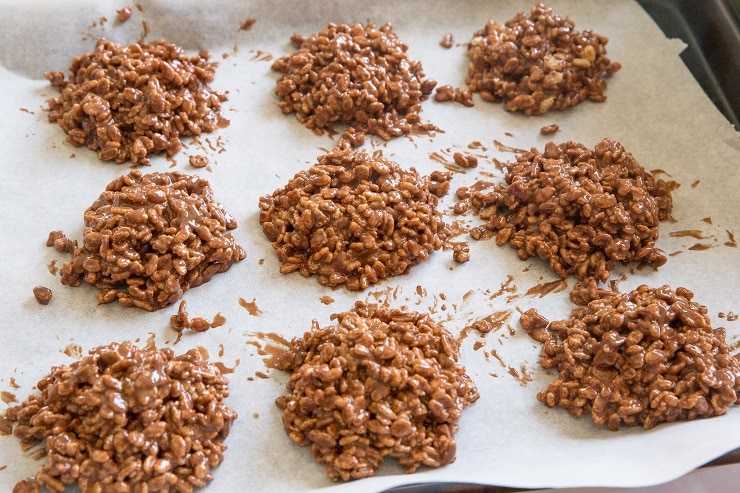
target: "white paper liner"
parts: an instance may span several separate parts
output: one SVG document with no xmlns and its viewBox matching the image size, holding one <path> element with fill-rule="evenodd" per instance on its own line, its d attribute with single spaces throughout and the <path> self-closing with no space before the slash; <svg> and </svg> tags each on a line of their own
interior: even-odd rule
<svg viewBox="0 0 740 493">
<path fill-rule="evenodd" d="M 331 22 L 391 22 L 413 57 L 422 61 L 426 76 L 443 85 L 463 86 L 467 61 L 464 43 L 491 18 L 503 22 L 534 3 L 518 1 L 295 2 L 253 2 L 139 1 L 127 23 L 117 22 L 116 13 L 126 2 L 82 1 L 54 2 L 4 2 L 0 26 L 0 85 L 4 152 L 0 164 L 4 212 L 0 217 L 0 304 L 2 308 L 0 388 L 24 400 L 53 365 L 69 364 L 77 352 L 124 339 L 172 346 L 177 336 L 168 323 L 177 306 L 153 313 L 96 303 L 93 287 L 65 288 L 48 270 L 52 260 L 59 266 L 69 257 L 44 246 L 49 231 L 59 229 L 79 240 L 83 212 L 111 180 L 129 171 L 128 166 L 99 161 L 92 151 L 67 145 L 59 126 L 47 123 L 46 101 L 57 93 L 42 76 L 46 70 L 66 71 L 73 57 L 91 50 L 100 36 L 128 45 L 147 33 L 146 40 L 165 39 L 194 52 L 205 47 L 220 64 L 212 88 L 229 93 L 223 112 L 232 125 L 191 143 L 172 162 L 156 156 L 144 172 L 174 169 L 200 174 L 210 181 L 215 196 L 237 220 L 236 240 L 247 249 L 247 258 L 207 284 L 185 293 L 190 315 L 211 318 L 220 311 L 227 325 L 198 334 L 185 334 L 174 347 L 177 353 L 200 345 L 233 370 L 229 403 L 240 414 L 228 439 L 226 457 L 206 491 L 301 491 L 318 489 L 365 492 L 419 482 L 466 482 L 527 488 L 569 486 L 638 486 L 668 481 L 740 446 L 740 408 L 734 406 L 726 416 L 651 429 L 627 428 L 612 432 L 539 403 L 534 396 L 554 377 L 537 365 L 540 347 L 519 327 L 517 311 L 535 307 L 551 320 L 566 317 L 572 307 L 567 295 L 575 280 L 546 296 L 526 295 L 529 288 L 559 279 L 541 261 L 520 262 L 511 248 L 470 240 L 471 261 L 464 264 L 453 263 L 451 252 L 439 252 L 404 276 L 390 279 L 362 293 L 324 288 L 313 278 L 279 274 L 277 260 L 258 223 L 258 198 L 275 190 L 335 144 L 331 136 L 317 136 L 277 108 L 273 88 L 278 75 L 270 69 L 272 60 L 291 51 L 291 34 L 311 35 Z M 494 141 L 516 148 L 543 147 L 548 140 L 581 142 L 591 147 L 606 136 L 621 142 L 647 170 L 660 170 L 681 185 L 674 193 L 674 223 L 664 222 L 658 246 L 671 256 L 661 269 L 615 268 L 622 291 L 640 284 L 686 286 L 708 308 L 714 326 L 725 326 L 729 344 L 740 345 L 740 321 L 729 321 L 726 314 L 740 312 L 737 248 L 725 245 L 740 229 L 738 135 L 710 102 L 679 58 L 683 43 L 665 37 L 640 6 L 632 2 L 550 1 L 557 13 L 571 17 L 579 30 L 589 28 L 609 38 L 608 56 L 623 66 L 609 81 L 606 103 L 585 102 L 569 110 L 532 118 L 505 112 L 500 104 L 486 104 L 476 97 L 474 108 L 426 100 L 421 117 L 445 132 L 382 143 L 370 138 L 366 147 L 425 174 L 444 168 L 431 153 L 448 157 L 478 141 L 484 146 L 478 168 L 455 176 L 451 189 L 483 179 L 502 180 L 493 162 L 513 160 L 513 153 L 499 150 Z M 479 388 L 481 399 L 465 410 L 457 436 L 457 461 L 451 465 L 406 476 L 393 461 L 386 461 L 376 477 L 334 486 L 306 448 L 293 444 L 284 433 L 274 399 L 283 392 L 288 376 L 266 368 L 261 352 L 269 342 L 259 334 L 276 333 L 289 339 L 310 329 L 312 319 L 328 325 L 330 314 L 350 309 L 355 300 L 387 301 L 392 306 L 429 311 L 455 334 L 476 320 L 509 309 L 507 325 L 483 338 L 472 333 L 463 341 L 461 360 Z M 0 490 L 6 491 L 40 466 L 12 437 L 0 437 Z M 36 284 L 50 287 L 55 295 L 48 307 L 37 304 L 31 292 Z M 209 170 L 196 170 L 187 164 L 191 154 L 208 155 Z M 669 235 L 680 230 L 701 230 L 703 239 Z M 439 46 L 441 37 L 452 32 L 456 44 L 449 50 Z M 538 129 L 556 122 L 559 133 L 542 137 Z M 441 201 L 452 222 L 453 197 L 452 193 Z M 240 298 L 260 310 L 252 314 L 239 303 Z M 696 242 L 711 246 L 706 251 L 689 250 Z M 248 31 L 238 29 L 250 17 L 256 21 Z"/>
</svg>

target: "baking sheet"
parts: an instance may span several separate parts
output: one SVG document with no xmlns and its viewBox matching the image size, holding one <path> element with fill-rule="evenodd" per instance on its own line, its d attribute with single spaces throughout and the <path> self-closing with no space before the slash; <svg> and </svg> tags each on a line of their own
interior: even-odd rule
<svg viewBox="0 0 740 493">
<path fill-rule="evenodd" d="M 0 27 L 0 85 L 4 152 L 0 164 L 3 199 L 0 251 L 0 389 L 23 401 L 52 365 L 68 364 L 91 348 L 124 339 L 172 346 L 178 353 L 199 345 L 232 370 L 230 405 L 240 414 L 227 441 L 229 448 L 207 491 L 302 491 L 306 490 L 377 491 L 401 484 L 447 481 L 533 488 L 571 486 L 638 486 L 668 481 L 740 446 L 740 406 L 714 419 L 612 432 L 539 403 L 534 396 L 554 377 L 536 364 L 540 347 L 519 327 L 517 311 L 535 307 L 551 320 L 566 317 L 572 307 L 567 298 L 574 279 L 544 295 L 542 286 L 559 279 L 539 261 L 520 262 L 511 248 L 470 240 L 471 260 L 464 264 L 453 263 L 451 252 L 437 252 L 407 275 L 388 280 L 361 293 L 323 288 L 315 279 L 283 274 L 258 222 L 258 198 L 275 190 L 334 144 L 332 136 L 317 136 L 277 108 L 272 90 L 278 75 L 270 70 L 271 61 L 291 50 L 289 35 L 316 33 L 330 22 L 391 22 L 413 57 L 421 60 L 427 77 L 446 85 L 463 86 L 466 63 L 464 43 L 491 18 L 502 22 L 533 4 L 525 1 L 403 1 L 351 2 L 255 1 L 251 2 L 141 1 L 134 5 L 132 18 L 121 25 L 115 14 L 126 2 L 80 1 L 58 2 L 4 1 Z M 194 52 L 205 47 L 220 64 L 212 88 L 229 93 L 223 112 L 232 125 L 188 144 L 173 162 L 156 157 L 144 172 L 174 169 L 201 174 L 210 181 L 215 196 L 237 220 L 236 240 L 247 249 L 247 258 L 207 284 L 185 293 L 190 315 L 211 318 L 220 311 L 228 320 L 224 326 L 198 334 L 185 334 L 178 343 L 168 321 L 176 306 L 153 313 L 96 303 L 93 287 L 66 288 L 48 270 L 54 260 L 58 267 L 68 257 L 44 246 L 49 230 L 61 229 L 74 238 L 81 238 L 83 212 L 111 180 L 129 171 L 128 166 L 98 161 L 93 152 L 66 144 L 60 127 L 47 123 L 45 101 L 56 94 L 42 75 L 47 70 L 67 70 L 72 57 L 91 50 L 100 36 L 122 43 L 136 42 L 146 33 L 146 40 L 165 39 Z M 714 326 L 725 326 L 730 345 L 740 346 L 739 298 L 738 251 L 731 240 L 740 230 L 738 135 L 710 102 L 679 59 L 684 44 L 667 38 L 635 2 L 550 1 L 556 12 L 573 18 L 577 29 L 591 28 L 609 38 L 608 55 L 624 67 L 609 80 L 606 103 L 586 102 L 570 110 L 533 118 L 511 113 L 477 98 L 475 107 L 426 101 L 421 116 L 444 130 L 433 135 L 398 138 L 386 144 L 370 138 L 365 146 L 426 174 L 444 168 L 441 162 L 478 141 L 479 168 L 454 175 L 452 189 L 478 181 L 502 179 L 494 163 L 515 157 L 495 142 L 515 148 L 543 147 L 548 140 L 573 140 L 591 146 L 606 136 L 621 142 L 643 166 L 681 185 L 674 193 L 674 222 L 664 222 L 658 246 L 671 256 L 661 269 L 616 268 L 622 291 L 642 284 L 684 286 L 695 292 L 695 300 L 707 305 Z M 334 486 L 306 448 L 295 445 L 284 434 L 274 399 L 282 393 L 288 376 L 265 367 L 266 333 L 292 338 L 310 329 L 312 319 L 328 325 L 330 314 L 350 309 L 355 300 L 378 301 L 419 311 L 427 310 L 456 335 L 478 319 L 510 311 L 502 327 L 483 338 L 471 332 L 462 342 L 461 360 L 480 389 L 481 399 L 462 414 L 455 464 L 406 476 L 393 461 L 387 460 L 375 478 Z M 14 437 L 0 437 L 0 490 L 6 491 L 40 466 L 32 451 L 23 452 Z M 55 297 L 47 307 L 35 302 L 31 289 L 39 284 L 52 288 Z M 188 155 L 205 154 L 210 158 L 210 169 L 197 171 L 188 165 Z M 452 216 L 453 195 L 441 200 L 450 220 L 475 225 L 474 219 Z M 543 137 L 538 129 L 556 122 L 562 130 L 553 136 Z M 438 42 L 449 31 L 457 43 L 447 51 Z M 669 234 L 698 229 L 700 238 Z M 239 28 L 250 17 L 256 21 L 248 31 Z"/>
<path fill-rule="evenodd" d="M 701 2 L 685 2 L 681 0 L 638 0 L 640 4 L 656 22 L 667 36 L 682 39 L 688 45 L 681 54 L 681 58 L 712 101 L 736 128 L 740 129 L 740 52 L 740 36 L 738 32 L 738 11 L 732 12 L 732 3 L 725 0 L 708 0 Z M 735 1 L 735 7 L 740 7 L 740 2 Z M 712 36 L 706 36 L 710 31 Z"/>
</svg>

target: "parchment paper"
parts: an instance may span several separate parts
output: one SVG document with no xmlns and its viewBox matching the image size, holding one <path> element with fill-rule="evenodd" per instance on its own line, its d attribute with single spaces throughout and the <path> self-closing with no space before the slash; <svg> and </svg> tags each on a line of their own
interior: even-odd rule
<svg viewBox="0 0 740 493">
<path fill-rule="evenodd" d="M 141 0 L 126 23 L 116 21 L 116 11 L 127 3 L 115 1 L 17 2 L 3 2 L 0 20 L 0 69 L 2 213 L 0 217 L 0 389 L 24 400 L 53 365 L 67 364 L 93 347 L 124 339 L 173 346 L 177 353 L 199 345 L 231 369 L 229 404 L 240 414 L 227 441 L 229 448 L 207 491 L 292 491 L 339 488 L 343 491 L 375 491 L 401 484 L 447 481 L 526 487 L 647 485 L 671 480 L 740 445 L 740 406 L 714 419 L 612 432 L 539 403 L 534 396 L 554 377 L 538 366 L 539 346 L 519 327 L 517 311 L 535 307 L 551 320 L 566 317 L 572 307 L 567 297 L 574 280 L 546 295 L 526 294 L 530 289 L 559 279 L 541 261 L 520 262 L 512 249 L 470 239 L 471 260 L 464 264 L 453 263 L 451 252 L 435 252 L 429 261 L 362 293 L 324 288 L 313 278 L 279 274 L 276 258 L 258 223 L 258 198 L 275 190 L 334 144 L 332 136 L 317 136 L 277 108 L 271 60 L 291 51 L 290 35 L 316 33 L 330 22 L 391 22 L 414 58 L 421 59 L 426 75 L 444 85 L 463 86 L 467 61 L 464 44 L 489 18 L 503 22 L 532 5 L 532 1 L 219 2 Z M 129 171 L 129 166 L 99 161 L 92 151 L 67 145 L 60 127 L 48 123 L 45 101 L 57 94 L 42 76 L 46 70 L 67 70 L 73 57 L 91 50 L 100 36 L 128 44 L 145 37 L 181 44 L 186 50 L 208 49 L 220 64 L 212 88 L 229 93 L 223 112 L 232 125 L 189 143 L 173 162 L 157 157 L 144 171 L 180 170 L 202 174 L 210 181 L 216 197 L 239 222 L 235 235 L 248 257 L 211 281 L 185 294 L 191 316 L 225 315 L 227 325 L 198 334 L 185 334 L 178 344 L 168 322 L 176 306 L 153 313 L 96 303 L 93 287 L 66 288 L 48 268 L 69 258 L 44 246 L 49 231 L 59 229 L 80 239 L 83 212 L 111 180 Z M 680 184 L 674 195 L 674 222 L 663 223 L 659 246 L 671 256 L 661 269 L 616 268 L 613 273 L 623 291 L 641 284 L 687 286 L 708 309 L 715 327 L 725 326 L 729 344 L 740 345 L 740 322 L 731 319 L 740 309 L 737 247 L 732 246 L 733 235 L 740 234 L 738 179 L 738 135 L 709 101 L 678 57 L 685 45 L 666 38 L 638 4 L 628 1 L 562 1 L 550 2 L 557 13 L 573 18 L 577 29 L 591 29 L 609 38 L 608 55 L 624 67 L 609 80 L 606 103 L 586 102 L 570 110 L 533 118 L 511 113 L 477 98 L 472 109 L 453 103 L 424 102 L 422 117 L 443 129 L 435 135 L 396 139 L 386 144 L 372 139 L 365 145 L 425 174 L 445 168 L 440 162 L 458 151 L 479 153 L 479 168 L 454 177 L 451 189 L 483 179 L 502 180 L 494 162 L 512 160 L 514 156 L 493 143 L 518 148 L 543 147 L 548 140 L 573 140 L 593 147 L 604 136 L 619 140 L 644 167 Z M 510 310 L 504 326 L 483 338 L 472 332 L 462 341 L 461 360 L 480 389 L 481 399 L 465 410 L 457 437 L 457 461 L 449 466 L 405 476 L 393 461 L 387 461 L 375 478 L 334 486 L 306 448 L 293 444 L 284 433 L 274 399 L 284 391 L 287 375 L 265 368 L 266 333 L 290 339 L 310 329 L 312 319 L 328 325 L 330 314 L 350 309 L 355 300 L 379 301 L 419 311 L 428 310 L 455 335 L 478 319 Z M 0 490 L 8 492 L 17 481 L 34 473 L 40 463 L 12 437 L 0 437 Z M 31 292 L 36 284 L 50 287 L 55 295 L 48 307 L 37 304 Z M 199 171 L 187 165 L 189 154 L 207 154 L 211 167 Z M 452 216 L 453 194 L 441 200 L 450 220 L 475 225 L 474 219 Z M 445 33 L 453 33 L 456 45 L 444 50 L 438 43 Z M 561 132 L 545 138 L 538 129 L 555 122 Z M 700 230 L 699 238 L 680 235 L 686 230 Z M 256 19 L 250 30 L 240 30 L 243 21 Z M 467 147 L 475 141 L 484 146 L 473 152 Z M 709 249 L 689 249 L 699 242 Z"/>
</svg>

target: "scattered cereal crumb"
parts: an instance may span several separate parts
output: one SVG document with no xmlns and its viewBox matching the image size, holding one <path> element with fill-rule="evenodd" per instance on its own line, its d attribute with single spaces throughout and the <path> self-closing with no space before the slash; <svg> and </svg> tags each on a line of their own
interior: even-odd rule
<svg viewBox="0 0 740 493">
<path fill-rule="evenodd" d="M 185 328 L 197 332 L 204 332 L 210 329 L 223 325 L 226 321 L 225 317 L 219 313 L 214 317 L 212 323 L 202 317 L 191 318 L 186 309 L 186 301 L 182 300 L 179 305 L 177 314 L 173 314 L 170 318 L 170 326 L 176 331 L 181 333 Z"/>
<path fill-rule="evenodd" d="M 0 400 L 1 400 L 6 404 L 17 402 L 17 400 L 16 395 L 10 392 L 6 391 L 0 391 Z"/>
<path fill-rule="evenodd" d="M 62 352 L 69 357 L 75 359 L 81 359 L 83 355 L 83 350 L 81 346 L 77 344 L 71 343 L 63 348 Z"/>
<path fill-rule="evenodd" d="M 457 152 L 453 153 L 453 159 L 456 164 L 464 168 L 474 168 L 478 166 L 478 160 L 476 156 L 472 154 Z"/>
<path fill-rule="evenodd" d="M 444 171 L 436 170 L 429 174 L 429 186 L 428 184 L 429 191 L 438 197 L 441 197 L 445 195 L 449 192 L 450 184 L 453 174 L 451 171 Z"/>
<path fill-rule="evenodd" d="M 469 261 L 470 257 L 469 244 L 466 242 L 457 242 L 453 244 L 453 260 L 459 263 L 463 263 Z"/>
<path fill-rule="evenodd" d="M 119 22 L 123 23 L 130 19 L 130 18 L 132 14 L 132 9 L 130 6 L 126 6 L 121 9 L 117 11 L 117 15 Z"/>
<path fill-rule="evenodd" d="M 559 131 L 559 125 L 557 124 L 549 124 L 551 125 L 544 126 L 540 129 L 540 133 L 543 135 L 550 135 L 555 133 Z"/>
<path fill-rule="evenodd" d="M 206 167 L 209 163 L 207 156 L 203 155 L 190 155 L 189 158 L 189 163 L 192 167 L 197 168 L 202 168 Z"/>
<path fill-rule="evenodd" d="M 440 46 L 444 48 L 448 49 L 452 47 L 454 43 L 454 38 L 452 34 L 452 33 L 447 32 L 449 33 L 445 33 L 440 41 Z"/>
<path fill-rule="evenodd" d="M 21 404 L 9 407 L 0 419 L 4 423 L 0 429 L 5 430 L 10 427 L 15 437 L 28 444 L 39 444 L 44 441 L 49 452 L 46 460 L 38 469 L 34 477 L 17 483 L 15 492 L 38 492 L 40 486 L 49 491 L 64 491 L 67 485 L 78 485 L 85 491 L 111 491 L 111 478 L 123 478 L 124 491 L 192 491 L 209 483 L 213 478 L 213 470 L 224 460 L 225 442 L 237 413 L 225 405 L 224 400 L 228 395 L 228 382 L 217 368 L 196 348 L 177 356 L 172 349 L 138 348 L 130 341 L 95 348 L 85 357 L 68 365 L 55 366 L 37 385 L 38 391 Z"/>
<path fill-rule="evenodd" d="M 436 88 L 434 99 L 437 102 L 445 102 L 450 101 L 459 103 L 466 107 L 470 107 L 474 106 L 474 102 L 472 98 L 472 91 L 468 88 L 465 89 L 448 85 L 443 85 Z"/>
<path fill-rule="evenodd" d="M 48 287 L 42 286 L 37 286 L 33 288 L 33 293 L 36 300 L 39 304 L 44 305 L 48 305 L 52 298 L 52 291 Z"/>
<path fill-rule="evenodd" d="M 255 18 L 249 18 L 245 20 L 240 24 L 239 30 L 246 31 L 251 29 L 254 24 L 255 24 L 256 20 Z"/>
<path fill-rule="evenodd" d="M 63 231 L 58 230 L 54 230 L 49 233 L 46 243 L 46 246 L 50 247 L 53 246 L 55 250 L 61 253 L 69 252 L 73 252 L 77 245 L 77 241 L 68 238 Z"/>
</svg>

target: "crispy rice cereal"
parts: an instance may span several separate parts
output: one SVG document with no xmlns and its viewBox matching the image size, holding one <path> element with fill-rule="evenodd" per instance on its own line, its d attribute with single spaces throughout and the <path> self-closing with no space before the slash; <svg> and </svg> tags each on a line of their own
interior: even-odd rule
<svg viewBox="0 0 740 493">
<path fill-rule="evenodd" d="M 592 150 L 572 141 L 559 144 L 549 142 L 542 153 L 536 149 L 518 154 L 516 162 L 509 164 L 505 177 L 506 184 L 476 191 L 468 199 L 473 208 L 486 222 L 484 227 L 471 230 L 474 238 L 485 237 L 485 232 L 493 232 L 498 245 L 510 243 L 522 261 L 535 256 L 547 261 L 555 272 L 564 278 L 573 273 L 579 280 L 594 279 L 605 282 L 609 277 L 609 270 L 615 262 L 639 262 L 658 267 L 667 261 L 665 254 L 655 246 L 659 233 L 659 221 L 667 219 L 672 207 L 671 193 L 665 181 L 652 177 L 617 141 L 603 139 Z"/>
<path fill-rule="evenodd" d="M 504 101 L 504 109 L 511 111 L 520 111 L 527 115 L 540 115 L 552 110 L 561 110 L 575 105 L 585 100 L 602 102 L 607 98 L 604 93 L 607 84 L 603 76 L 612 74 L 620 69 L 620 64 L 611 62 L 606 56 L 606 46 L 608 39 L 589 30 L 577 31 L 574 24 L 569 18 L 556 15 L 551 8 L 539 3 L 527 13 L 519 13 L 503 25 L 489 20 L 484 28 L 474 33 L 468 48 L 469 61 L 467 80 L 470 90 L 478 92 L 484 101 L 495 102 Z"/>
<path fill-rule="evenodd" d="M 310 445 L 313 458 L 327 466 L 327 473 L 334 481 L 356 479 L 373 476 L 386 456 L 395 457 L 409 474 L 421 466 L 438 467 L 455 461 L 456 446 L 454 438 L 463 409 L 480 398 L 475 385 L 458 362 L 458 346 L 454 337 L 445 329 L 430 319 L 429 315 L 382 308 L 358 302 L 352 311 L 331 315 L 337 325 L 320 328 L 315 320 L 311 331 L 293 340 L 288 351 L 278 359 L 278 368 L 291 372 L 287 395 L 277 398 L 276 405 L 284 411 L 282 419 L 287 435 L 299 445 Z"/>
<path fill-rule="evenodd" d="M 229 122 L 220 115 L 221 103 L 226 100 L 226 95 L 210 89 L 209 84 L 214 78 L 216 64 L 208 61 L 209 53 L 203 50 L 194 56 L 187 56 L 181 47 L 161 40 L 124 46 L 101 38 L 96 44 L 94 51 L 74 58 L 70 67 L 69 79 L 65 81 L 63 72 L 53 71 L 45 74 L 51 85 L 59 90 L 60 96 L 49 100 L 49 121 L 58 123 L 67 135 L 67 142 L 96 151 L 99 159 L 119 163 L 149 164 L 149 154 L 175 155 L 181 148 L 181 137 L 192 136 L 212 132 L 218 127 L 227 126 Z"/>
<path fill-rule="evenodd" d="M 427 98 L 437 82 L 425 78 L 421 62 L 409 59 L 406 45 L 398 37 L 389 23 L 377 28 L 372 24 L 329 24 L 324 30 L 308 37 L 295 35 L 290 39 L 298 50 L 275 61 L 271 68 L 283 74 L 278 81 L 274 93 L 282 100 L 277 104 L 285 114 L 294 113 L 299 121 L 312 129 L 333 131 L 336 124 L 350 125 L 353 136 L 346 141 L 361 144 L 365 133 L 374 134 L 386 140 L 419 130 L 426 131 L 433 130 L 435 126 L 420 123 L 421 102 Z"/>
<path fill-rule="evenodd" d="M 380 155 L 371 156 L 365 152 L 339 148 L 318 158 L 318 163 L 296 174 L 285 187 L 259 199 L 260 223 L 266 236 L 275 250 L 283 273 L 298 271 L 306 277 L 316 273 L 321 284 L 331 286 L 343 285 L 350 290 L 362 290 L 388 277 L 404 273 L 412 266 L 426 260 L 431 252 L 442 247 L 448 235 L 448 229 L 436 208 L 439 194 L 443 194 L 449 186 L 449 174 L 441 173 L 428 177 L 419 175 L 414 169 L 406 170 Z"/>
<path fill-rule="evenodd" d="M 134 306 L 151 311 L 160 309 L 177 301 L 185 291 L 208 282 L 215 274 L 227 271 L 232 264 L 245 258 L 246 254 L 228 231 L 237 228 L 237 223 L 214 198 L 208 181 L 197 176 L 176 172 L 143 174 L 137 169 L 112 181 L 98 198 L 85 212 L 82 246 L 73 248 L 73 258 L 61 266 L 62 284 L 76 286 L 84 282 L 98 288 L 97 298 L 100 303 L 116 301 L 125 306 Z"/>
<path fill-rule="evenodd" d="M 521 324 L 530 335 L 544 344 L 540 361 L 543 368 L 557 368 L 559 375 L 536 398 L 550 407 L 559 406 L 575 416 L 590 415 L 594 423 L 616 430 L 622 425 L 642 425 L 646 430 L 660 423 L 711 417 L 724 414 L 737 401 L 740 390 L 740 361 L 729 353 L 724 328 L 712 329 L 706 307 L 693 301 L 693 293 L 685 288 L 672 289 L 667 285 L 656 289 L 642 285 L 629 293 L 603 292 L 585 306 L 573 309 L 570 318 L 550 323 L 533 309 L 522 314 Z"/>
</svg>

